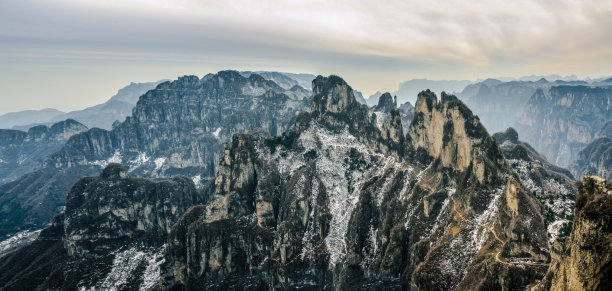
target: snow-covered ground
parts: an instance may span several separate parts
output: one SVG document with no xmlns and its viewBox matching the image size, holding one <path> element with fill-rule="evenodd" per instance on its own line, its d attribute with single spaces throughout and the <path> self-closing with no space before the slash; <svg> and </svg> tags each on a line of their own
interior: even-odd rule
<svg viewBox="0 0 612 291">
<path fill-rule="evenodd" d="M 40 234 L 41 230 L 26 230 L 15 234 L 4 240 L 0 242 L 0 257 L 7 252 L 24 245 L 30 242 L 35 240 Z"/>
</svg>

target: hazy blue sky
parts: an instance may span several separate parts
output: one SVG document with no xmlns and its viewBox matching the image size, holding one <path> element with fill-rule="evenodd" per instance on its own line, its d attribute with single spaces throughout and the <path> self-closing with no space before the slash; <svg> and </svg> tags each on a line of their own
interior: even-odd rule
<svg viewBox="0 0 612 291">
<path fill-rule="evenodd" d="M 320 74 L 338 74 L 367 95 L 376 91 L 394 91 L 399 82 L 414 78 L 445 79 L 469 79 L 537 74 L 554 74 L 598 77 L 612 74 L 612 1 L 561 0 L 557 1 L 421 1 L 318 1 L 252 1 L 128 0 L 124 1 L 76 0 L 22 0 L 0 2 L 0 114 L 11 111 L 51 107 L 63 110 L 73 110 L 103 102 L 130 82 L 142 82 L 193 74 L 200 76 L 223 69 L 254 70 L 271 70 Z"/>
</svg>

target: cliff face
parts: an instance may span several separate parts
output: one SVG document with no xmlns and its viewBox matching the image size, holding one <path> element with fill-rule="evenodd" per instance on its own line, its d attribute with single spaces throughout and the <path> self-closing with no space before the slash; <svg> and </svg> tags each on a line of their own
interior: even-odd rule
<svg viewBox="0 0 612 291">
<path fill-rule="evenodd" d="M 74 289 L 85 288 L 106 289 L 110 288 L 145 289 L 156 286 L 159 279 L 159 266 L 166 239 L 176 221 L 192 205 L 205 202 L 205 196 L 195 189 L 193 182 L 184 177 L 177 177 L 170 181 L 154 182 L 146 179 L 130 177 L 125 169 L 117 164 L 111 164 L 97 177 L 87 177 L 80 180 L 73 186 L 67 199 L 65 212 L 55 218 L 52 226 L 42 231 L 40 237 L 33 243 L 8 254 L 0 258 L 1 284 L 6 290 L 29 289 Z"/>
<path fill-rule="evenodd" d="M 72 188 L 66 200 L 66 209 L 64 213 L 64 235 L 68 254 L 74 256 L 85 256 L 91 254 L 107 254 L 111 251 L 137 241 L 153 242 L 153 246 L 161 246 L 179 216 L 191 206 L 204 201 L 191 180 L 178 176 L 172 180 L 153 183 L 149 180 L 129 177 L 126 170 L 118 164 L 111 164 L 105 168 L 99 177 L 90 177 L 81 179 Z"/>
<path fill-rule="evenodd" d="M 601 178 L 594 176 L 585 176 L 579 186 L 579 193 L 576 200 L 576 208 L 571 235 L 557 240 L 554 245 L 551 254 L 552 261 L 548 272 L 545 278 L 532 288 L 536 290 L 608 290 L 612 284 L 612 247 L 610 243 L 612 239 L 612 184 Z"/>
<path fill-rule="evenodd" d="M 49 127 L 42 125 L 30 128 L 27 132 L 15 130 L 0 129 L 0 185 L 14 180 L 26 173 L 41 168 L 45 160 L 56 151 L 72 136 L 76 134 L 87 130 L 87 127 L 76 121 L 68 118 L 67 120 L 56 123 Z"/>
<path fill-rule="evenodd" d="M 223 71 L 202 79 L 192 76 L 186 76 L 172 82 L 164 82 L 142 96 L 134 109 L 131 117 L 110 131 L 94 129 L 76 136 L 69 141 L 66 146 L 47 160 L 45 165 L 58 168 L 92 164 L 103 166 L 111 162 L 119 162 L 126 166 L 130 173 L 155 177 L 167 177 L 177 174 L 196 177 L 197 183 L 203 182 L 215 174 L 215 166 L 223 152 L 223 145 L 234 132 L 242 132 L 262 128 L 273 135 L 283 132 L 298 112 L 308 107 L 309 103 L 299 91 L 286 91 L 273 82 L 254 74 L 247 78 L 234 71 Z"/>
<path fill-rule="evenodd" d="M 525 140 L 531 144 L 555 164 L 562 166 L 567 166 L 578 157 L 578 153 L 590 143 L 606 122 L 610 121 L 612 114 L 612 89 L 581 86 L 556 86 L 547 91 L 537 90 L 529 100 L 522 115 L 517 124 L 517 129 Z"/>
<path fill-rule="evenodd" d="M 263 134 L 235 134 L 221 161 L 210 200 L 206 205 L 195 207 L 183 216 L 170 236 L 162 272 L 162 287 L 187 289 L 259 286 L 263 288 L 305 288 L 342 289 L 360 286 L 432 289 L 456 289 L 519 288 L 532 282 L 546 270 L 548 243 L 540 204 L 523 185 L 506 162 L 498 145 L 467 107 L 455 97 L 444 94 L 439 102 L 432 92 L 420 93 L 415 108 L 415 116 L 405 136 L 399 110 L 390 110 L 388 119 L 378 120 L 377 113 L 355 102 L 351 87 L 337 76 L 317 77 L 313 82 L 313 102 L 310 113 L 302 113 L 288 132 L 278 137 L 269 137 Z"/>
<path fill-rule="evenodd" d="M 544 215 L 550 242 L 554 241 L 559 233 L 560 229 L 569 223 L 574 211 L 574 202 L 577 192 L 573 175 L 567 169 L 556 166 L 547 161 L 545 157 L 540 154 L 527 143 L 520 141 L 518 133 L 512 128 L 508 128 L 505 132 L 495 133 L 493 136 L 500 145 L 508 164 L 516 171 L 523 185 L 536 196 L 545 207 Z"/>
</svg>

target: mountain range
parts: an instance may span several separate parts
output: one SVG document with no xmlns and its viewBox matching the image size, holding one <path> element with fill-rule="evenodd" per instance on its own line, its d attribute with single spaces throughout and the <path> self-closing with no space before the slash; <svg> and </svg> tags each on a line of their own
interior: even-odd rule
<svg viewBox="0 0 612 291">
<path fill-rule="evenodd" d="M 609 273 L 609 248 L 587 251 L 604 243 L 610 234 L 608 203 L 611 188 L 605 180 L 587 176 L 577 187 L 572 172 L 557 166 L 531 146 L 529 131 L 509 128 L 490 136 L 485 123 L 458 96 L 426 90 L 419 92 L 413 107 L 408 101 L 398 107 L 398 96 L 383 92 L 373 107 L 360 103 L 353 88 L 338 76 L 316 76 L 308 89 L 301 86 L 299 81 L 278 73 L 223 71 L 202 77 L 186 76 L 163 82 L 140 96 L 130 116 L 108 129 L 81 127 L 78 134 L 71 133 L 63 146 L 28 173 L 0 187 L 2 235 L 20 233 L 20 242 L 0 253 L 0 284 L 2 290 L 67 289 L 177 290 L 345 289 L 492 290 L 547 290 L 556 286 L 605 287 Z M 577 108 L 605 113 L 605 106 L 590 105 L 592 96 L 608 96 L 605 90 L 576 86 L 550 86 L 550 96 L 542 89 L 541 106 L 556 102 L 551 110 L 575 119 Z M 608 125 L 601 125 L 595 137 L 606 138 Z M 533 118 L 554 119 L 543 108 Z M 16 146 L 23 150 L 27 137 Z"/>
</svg>

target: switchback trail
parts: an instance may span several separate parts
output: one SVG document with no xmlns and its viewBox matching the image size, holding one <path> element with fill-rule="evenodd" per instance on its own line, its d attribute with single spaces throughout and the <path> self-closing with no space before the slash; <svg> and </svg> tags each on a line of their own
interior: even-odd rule
<svg viewBox="0 0 612 291">
<path fill-rule="evenodd" d="M 485 228 L 494 235 L 495 239 L 500 242 L 502 246 L 505 244 L 505 241 L 500 238 L 493 228 L 489 227 L 490 226 L 480 224 L 464 216 L 465 215 L 456 208 L 457 204 L 453 199 L 453 209 L 460 217 L 462 221 Z M 516 265 L 541 266 L 548 266 L 548 263 L 531 262 L 513 261 L 509 261 L 501 257 L 501 249 L 494 254 L 494 260 L 497 262 L 508 265 Z"/>
</svg>

